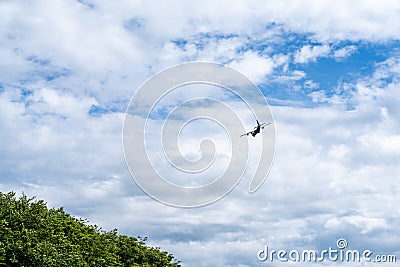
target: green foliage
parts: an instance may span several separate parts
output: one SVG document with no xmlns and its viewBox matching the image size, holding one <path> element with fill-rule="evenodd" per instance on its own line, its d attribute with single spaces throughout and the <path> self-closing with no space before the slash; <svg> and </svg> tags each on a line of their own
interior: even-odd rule
<svg viewBox="0 0 400 267">
<path fill-rule="evenodd" d="M 116 230 L 107 232 L 95 225 L 88 225 L 85 220 L 75 218 L 65 212 L 62 208 L 56 209 L 48 209 L 45 202 L 41 200 L 37 201 L 33 198 L 28 198 L 24 195 L 17 199 L 14 192 L 5 194 L 0 192 L 0 266 L 39 266 L 43 267 L 52 266 L 100 266 L 124 266 L 180 266 L 171 254 L 156 248 L 149 247 L 145 245 L 146 238 L 136 238 L 118 234 Z"/>
</svg>

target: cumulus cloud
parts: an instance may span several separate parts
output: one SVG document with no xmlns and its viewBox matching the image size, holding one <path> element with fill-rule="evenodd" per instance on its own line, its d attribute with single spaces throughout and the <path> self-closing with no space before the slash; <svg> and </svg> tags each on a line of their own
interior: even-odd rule
<svg viewBox="0 0 400 267">
<path fill-rule="evenodd" d="M 347 46 L 340 49 L 334 51 L 334 57 L 336 61 L 340 61 L 346 58 L 356 51 L 357 51 L 357 48 L 353 45 L 349 46 Z"/>
<path fill-rule="evenodd" d="M 271 59 L 262 57 L 252 52 L 246 52 L 241 58 L 231 63 L 231 66 L 248 75 L 255 83 L 259 83 L 266 79 L 266 76 L 271 73 L 274 67 L 274 61 Z"/>
<path fill-rule="evenodd" d="M 294 62 L 304 64 L 310 62 L 316 61 L 318 57 L 324 57 L 328 56 L 330 52 L 330 48 L 328 45 L 312 46 L 307 45 L 303 47 L 295 54 L 294 58 Z"/>
</svg>

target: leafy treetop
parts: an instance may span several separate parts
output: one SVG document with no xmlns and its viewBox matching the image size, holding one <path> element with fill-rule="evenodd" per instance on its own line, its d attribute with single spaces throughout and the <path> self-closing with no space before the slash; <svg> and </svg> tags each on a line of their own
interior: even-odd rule
<svg viewBox="0 0 400 267">
<path fill-rule="evenodd" d="M 118 234 L 116 229 L 107 232 L 95 225 L 89 225 L 85 220 L 75 218 L 67 213 L 62 208 L 54 209 L 48 209 L 44 200 L 36 200 L 23 195 L 17 199 L 14 192 L 6 193 L 0 193 L 0 266 L 39 266 L 43 267 L 52 266 L 95 266 L 104 267 L 117 266 L 155 266 L 159 267 L 180 266 L 179 262 L 174 259 L 173 255 L 156 248 L 149 247 L 145 245 L 146 238 L 136 238 Z"/>
</svg>

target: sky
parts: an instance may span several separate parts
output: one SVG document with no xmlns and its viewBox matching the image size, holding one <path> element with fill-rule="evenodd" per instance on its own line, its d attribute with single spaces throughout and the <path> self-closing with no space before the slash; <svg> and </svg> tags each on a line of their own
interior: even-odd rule
<svg viewBox="0 0 400 267">
<path fill-rule="evenodd" d="M 335 248 L 338 238 L 345 238 L 350 249 L 370 250 L 377 254 L 394 254 L 400 261 L 400 176 L 400 39 L 400 2 L 393 1 L 117 1 L 66 0 L 62 1 L 22 1 L 0 0 L 0 188 L 2 192 L 14 191 L 45 200 L 50 207 L 64 207 L 67 212 L 110 230 L 116 228 L 123 234 L 148 237 L 149 243 L 171 253 L 186 266 L 284 266 L 291 263 L 262 262 L 257 259 L 257 252 L 266 246 L 278 250 Z M 274 119 L 275 135 L 275 156 L 268 178 L 258 191 L 250 195 L 247 190 L 250 178 L 245 176 L 229 194 L 213 204 L 193 209 L 184 209 L 164 205 L 145 194 L 132 178 L 125 163 L 122 141 L 123 122 L 130 99 L 142 84 L 153 75 L 171 66 L 192 61 L 209 61 L 227 65 L 248 76 L 259 88 L 267 100 Z M 213 128 L 196 125 L 182 137 L 182 152 L 187 154 Z M 361 267 L 363 263 L 336 263 L 327 261 L 313 266 L 348 265 Z M 222 149 L 216 147 L 218 159 L 230 146 L 222 141 Z M 226 161 L 216 162 L 215 173 L 223 172 Z M 225 140 L 226 134 L 218 130 L 216 140 Z M 188 98 L 198 89 L 194 88 L 184 91 Z M 178 183 L 186 183 L 180 177 L 173 175 Z M 157 156 L 157 147 L 148 149 Z M 166 105 L 177 103 L 167 99 Z"/>
</svg>

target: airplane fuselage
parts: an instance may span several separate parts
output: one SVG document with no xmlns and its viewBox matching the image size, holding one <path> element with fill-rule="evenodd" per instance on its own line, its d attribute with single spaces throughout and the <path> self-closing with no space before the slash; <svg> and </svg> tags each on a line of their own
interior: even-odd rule
<svg viewBox="0 0 400 267">
<path fill-rule="evenodd" d="M 260 134 L 260 126 L 256 126 L 258 127 L 253 131 L 251 132 L 253 133 L 251 133 L 254 138 L 259 132 Z"/>
</svg>

